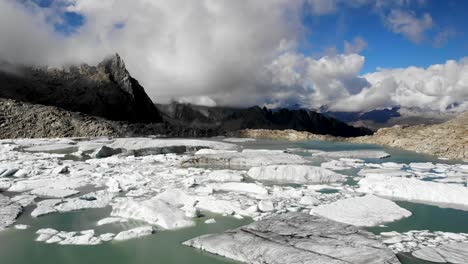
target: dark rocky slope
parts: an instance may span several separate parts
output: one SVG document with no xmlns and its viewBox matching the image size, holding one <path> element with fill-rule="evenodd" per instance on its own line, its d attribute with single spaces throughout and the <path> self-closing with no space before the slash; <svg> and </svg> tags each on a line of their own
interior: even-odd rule
<svg viewBox="0 0 468 264">
<path fill-rule="evenodd" d="M 305 131 L 317 134 L 325 134 L 344 137 L 352 137 L 372 134 L 371 131 L 365 128 L 358 128 L 350 126 L 333 118 L 325 116 L 310 110 L 302 109 L 292 110 L 284 109 L 280 109 L 273 111 L 265 108 L 255 107 L 246 108 L 212 107 L 197 106 L 188 104 L 173 103 L 166 105 L 156 105 L 163 115 L 165 120 L 172 123 L 193 128 L 209 128 L 224 133 L 250 128 L 251 129 L 293 129 L 299 131 Z"/>
<path fill-rule="evenodd" d="M 0 98 L 0 138 L 34 138 L 57 137 L 92 137 L 101 136 L 124 137 L 146 136 L 151 135 L 173 137 L 204 137 L 217 135 L 215 131 L 208 129 L 194 129 L 170 124 L 165 122 L 157 123 L 134 123 L 123 121 L 114 121 L 77 112 L 67 111 L 57 107 L 33 104 Z"/>
<path fill-rule="evenodd" d="M 122 59 L 117 54 L 104 60 L 96 66 L 90 66 L 86 64 L 59 69 L 52 69 L 36 67 L 12 65 L 3 64 L 0 73 L 0 97 L 37 104 L 56 106 L 66 110 L 102 117 L 112 120 L 123 120 L 133 122 L 141 122 L 145 123 L 162 121 L 160 114 L 142 87 L 128 72 Z"/>
</svg>

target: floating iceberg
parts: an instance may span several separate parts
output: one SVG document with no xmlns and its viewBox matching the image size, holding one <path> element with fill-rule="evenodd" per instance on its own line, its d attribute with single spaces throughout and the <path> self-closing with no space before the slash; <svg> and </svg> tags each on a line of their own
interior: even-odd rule
<svg viewBox="0 0 468 264">
<path fill-rule="evenodd" d="M 253 167 L 247 172 L 248 176 L 256 180 L 263 181 L 270 181 L 284 183 L 297 183 L 301 184 L 320 183 L 327 183 L 339 181 L 344 180 L 344 175 L 339 174 L 330 170 L 324 168 L 311 166 L 301 165 L 270 165 L 272 166 Z"/>
<path fill-rule="evenodd" d="M 36 208 L 31 212 L 31 216 L 36 217 L 52 213 L 57 212 L 57 209 L 54 207 L 58 204 L 62 202 L 62 200 L 60 199 L 46 199 L 48 200 L 43 200 L 39 202 L 36 204 Z"/>
<path fill-rule="evenodd" d="M 390 157 L 390 154 L 384 151 L 372 150 L 352 150 L 348 151 L 340 151 L 322 152 L 318 152 L 313 154 L 313 156 L 327 157 L 332 158 L 343 158 L 364 159 L 380 159 L 388 157 Z"/>
<path fill-rule="evenodd" d="M 112 216 L 127 218 L 144 221 L 150 224 L 159 226 L 165 229 L 175 229 L 193 226 L 194 222 L 186 216 L 184 211 L 160 199 L 156 198 L 141 201 L 137 201 L 131 198 L 121 198 L 112 205 L 113 209 L 111 213 Z"/>
<path fill-rule="evenodd" d="M 0 231 L 13 224 L 18 216 L 22 211 L 22 207 L 16 203 L 11 201 L 9 198 L 0 194 Z"/>
<path fill-rule="evenodd" d="M 190 158 L 184 162 L 184 165 L 205 165 L 216 166 L 239 167 L 244 167 L 263 166 L 277 164 L 300 164 L 308 162 L 300 156 L 294 154 L 286 153 L 282 151 L 268 150 L 244 150 L 241 152 L 224 152 L 216 154 L 198 154 Z"/>
<path fill-rule="evenodd" d="M 444 263 L 463 264 L 467 263 L 468 259 L 468 243 L 450 243 L 439 246 L 435 247 L 424 247 L 418 250 L 413 252 L 412 255 L 420 259 L 438 263 Z"/>
<path fill-rule="evenodd" d="M 401 219 L 402 218 L 411 216 L 411 212 L 400 207 L 392 201 L 371 195 L 367 195 L 360 197 L 354 197 L 334 202 L 329 204 L 319 205 L 311 210 L 311 214 L 319 215 L 336 221 L 352 225 L 369 227 L 378 225 L 383 223 L 390 222 Z"/>
<path fill-rule="evenodd" d="M 468 210 L 468 188 L 460 185 L 448 184 L 423 181 L 415 179 L 388 177 L 366 177 L 359 181 L 360 187 L 356 190 L 359 192 L 373 194 L 398 199 L 423 202 L 433 204 L 443 204 L 444 206 Z"/>
<path fill-rule="evenodd" d="M 208 234 L 187 241 L 182 244 L 200 249 L 238 261 L 246 263 L 280 264 L 287 263 L 294 264 L 305 263 L 342 264 L 346 263 L 365 264 L 379 264 L 383 263 L 394 264 L 400 263 L 392 251 L 387 248 L 370 233 L 353 226 L 347 225 L 320 217 L 297 213 L 290 213 L 268 218 L 237 229 L 227 231 L 220 234 Z"/>
<path fill-rule="evenodd" d="M 43 188 L 32 189 L 31 194 L 41 197 L 60 198 L 65 198 L 79 193 L 80 192 L 75 190 L 69 189 L 64 189 L 45 187 L 41 187 Z"/>
<path fill-rule="evenodd" d="M 139 227 L 124 231 L 121 232 L 117 234 L 114 238 L 114 240 L 118 241 L 122 241 L 132 239 L 141 237 L 151 235 L 154 231 L 152 226 L 142 226 L 144 227 Z"/>
<path fill-rule="evenodd" d="M 253 183 L 230 182 L 229 182 L 224 183 L 212 184 L 211 184 L 207 186 L 211 188 L 215 191 L 237 192 L 240 192 L 256 194 L 264 194 L 262 195 L 268 194 L 268 191 L 263 186 Z"/>
</svg>

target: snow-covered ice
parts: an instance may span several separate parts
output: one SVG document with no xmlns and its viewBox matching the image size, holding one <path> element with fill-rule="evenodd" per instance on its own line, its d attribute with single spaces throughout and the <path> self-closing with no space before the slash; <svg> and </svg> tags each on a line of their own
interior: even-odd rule
<svg viewBox="0 0 468 264">
<path fill-rule="evenodd" d="M 397 199 L 415 201 L 434 204 L 441 204 L 445 206 L 468 210 L 468 188 L 460 185 L 439 183 L 426 181 L 410 178 L 380 177 L 368 177 L 359 180 L 359 187 L 356 191 Z"/>
<path fill-rule="evenodd" d="M 9 198 L 5 196 L 0 194 L 0 231 L 13 224 L 18 216 L 22 211 L 22 207 L 18 204 L 14 202 L 12 202 Z"/>
<path fill-rule="evenodd" d="M 226 138 L 222 140 L 224 141 L 232 143 L 240 143 L 251 142 L 256 141 L 256 139 L 250 138 Z"/>
<path fill-rule="evenodd" d="M 159 226 L 165 229 L 175 229 L 193 226 L 195 224 L 191 219 L 187 218 L 184 212 L 180 209 L 158 198 L 152 198 L 147 200 L 139 201 L 132 198 L 121 198 L 112 205 L 113 209 L 111 213 L 112 216 L 134 219 L 144 221 L 150 224 Z"/>
<path fill-rule="evenodd" d="M 248 176 L 256 180 L 263 181 L 270 181 L 282 183 L 300 183 L 304 184 L 319 183 L 328 183 L 333 182 L 340 181 L 344 180 L 344 176 L 330 170 L 324 168 L 312 166 L 302 165 L 270 165 L 272 166 L 253 167 L 247 172 Z"/>
<path fill-rule="evenodd" d="M 55 209 L 55 206 L 63 201 L 60 199 L 46 199 L 48 200 L 43 200 L 39 202 L 36 204 L 36 208 L 31 212 L 31 216 L 36 217 L 52 213 L 57 212 L 57 209 Z"/>
<path fill-rule="evenodd" d="M 366 195 L 361 197 L 354 197 L 338 201 L 328 204 L 320 205 L 311 210 L 311 214 L 315 214 L 340 222 L 353 225 L 369 227 L 378 225 L 383 223 L 390 222 L 401 219 L 402 218 L 411 216 L 411 212 L 405 209 L 400 207 L 392 201 L 374 196 L 375 195 Z"/>
<path fill-rule="evenodd" d="M 203 165 L 216 166 L 239 167 L 245 167 L 262 166 L 278 164 L 300 164 L 308 162 L 300 156 L 293 154 L 283 152 L 285 151 L 265 150 L 252 150 L 246 149 L 241 152 L 225 152 L 214 154 L 198 154 L 184 162 L 185 165 Z"/>
<path fill-rule="evenodd" d="M 449 243 L 440 246 L 434 247 L 424 247 L 418 250 L 413 252 L 412 255 L 420 259 L 421 259 L 433 262 L 442 263 L 465 264 L 468 260 L 468 243 Z"/>
<path fill-rule="evenodd" d="M 339 151 L 323 152 L 319 152 L 312 154 L 315 156 L 327 157 L 332 158 L 343 158 L 364 159 L 380 159 L 385 158 L 390 156 L 390 154 L 384 151 L 374 150 L 352 150 L 348 151 Z"/>
<path fill-rule="evenodd" d="M 252 183 L 231 182 L 228 182 L 224 183 L 219 183 L 207 185 L 210 187 L 215 191 L 237 192 L 241 192 L 257 194 L 268 194 L 268 191 L 262 186 L 258 184 Z"/>
<path fill-rule="evenodd" d="M 79 193 L 80 192 L 75 190 L 69 189 L 64 189 L 45 187 L 40 187 L 42 188 L 33 189 L 30 194 L 36 195 L 40 197 L 57 198 L 65 198 Z"/>
<path fill-rule="evenodd" d="M 139 227 L 124 231 L 121 232 L 116 235 L 113 239 L 117 241 L 122 241 L 141 237 L 151 235 L 154 231 L 153 227 L 151 226 L 141 226 L 143 227 Z"/>
<path fill-rule="evenodd" d="M 99 220 L 96 224 L 97 226 L 108 225 L 106 224 L 120 223 L 127 222 L 128 220 L 128 219 L 117 217 L 109 217 Z"/>
</svg>

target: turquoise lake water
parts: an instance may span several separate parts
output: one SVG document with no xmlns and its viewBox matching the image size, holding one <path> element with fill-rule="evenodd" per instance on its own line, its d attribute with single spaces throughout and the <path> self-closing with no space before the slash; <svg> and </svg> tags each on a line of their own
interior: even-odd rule
<svg viewBox="0 0 468 264">
<path fill-rule="evenodd" d="M 64 246 L 35 242 L 36 236 L 35 231 L 41 228 L 51 227 L 58 230 L 71 231 L 94 229 L 98 235 L 109 232 L 117 232 L 142 225 L 137 221 L 98 227 L 94 225 L 97 221 L 109 215 L 111 208 L 88 210 L 68 213 L 48 215 L 34 219 L 29 215 L 33 208 L 26 208 L 25 212 L 19 217 L 17 224 L 27 224 L 31 226 L 28 230 L 20 230 L 10 229 L 0 232 L 0 264 L 84 264 L 101 263 L 124 264 L 217 264 L 236 263 L 229 260 L 181 245 L 181 242 L 203 234 L 220 232 L 250 223 L 250 219 L 239 220 L 231 217 L 209 214 L 202 218 L 196 219 L 197 226 L 175 231 L 158 231 L 147 237 L 121 242 L 112 242 L 94 246 Z M 422 230 L 458 232 L 468 233 L 468 211 L 464 211 L 401 201 L 396 202 L 413 213 L 411 217 L 387 224 L 383 227 L 376 227 L 367 229 L 377 234 L 384 231 L 394 231 L 405 232 L 411 230 Z M 347 143 L 336 143 L 316 141 L 300 142 L 289 142 L 261 140 L 261 141 L 242 143 L 242 147 L 249 148 L 280 149 L 293 148 L 305 148 L 331 151 L 340 150 L 373 149 L 384 150 L 391 154 L 390 158 L 379 160 L 366 160 L 366 162 L 380 163 L 389 161 L 402 163 L 421 162 L 458 163 L 454 161 L 443 161 L 431 156 L 401 150 L 370 145 L 359 145 Z M 401 254 L 399 258 L 403 264 L 414 264 L 431 263 L 413 258 L 409 255 Z M 218 221 L 214 224 L 205 224 L 204 220 L 214 218 Z M 347 170 L 346 175 L 354 175 L 357 170 Z M 351 178 L 348 184 L 356 184 Z M 323 190 L 328 193 L 335 190 Z M 306 156 L 311 154 L 301 153 Z"/>
</svg>

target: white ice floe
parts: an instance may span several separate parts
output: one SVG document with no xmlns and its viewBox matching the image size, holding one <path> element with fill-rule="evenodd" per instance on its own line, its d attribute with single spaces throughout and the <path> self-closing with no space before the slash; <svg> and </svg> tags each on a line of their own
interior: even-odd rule
<svg viewBox="0 0 468 264">
<path fill-rule="evenodd" d="M 401 169 L 406 168 L 407 166 L 407 165 L 402 163 L 388 162 L 383 162 L 385 163 L 379 164 L 384 168 Z"/>
<path fill-rule="evenodd" d="M 66 153 L 75 151 L 79 148 L 75 145 L 69 144 L 43 144 L 45 145 L 40 145 L 29 147 L 24 149 L 24 151 L 31 152 L 49 152 Z"/>
<path fill-rule="evenodd" d="M 106 234 L 101 234 L 99 237 L 100 240 L 104 242 L 107 242 L 112 240 L 115 236 L 115 234 L 113 233 L 104 233 Z"/>
<path fill-rule="evenodd" d="M 239 182 L 243 180 L 245 178 L 241 175 L 245 173 L 245 171 L 227 170 L 214 170 L 207 174 L 209 175 L 203 175 L 203 181 L 224 182 Z"/>
<path fill-rule="evenodd" d="M 132 239 L 141 237 L 151 235 L 154 231 L 152 226 L 141 226 L 143 227 L 139 227 L 124 231 L 121 232 L 117 234 L 114 238 L 114 240 L 118 241 L 122 241 Z"/>
<path fill-rule="evenodd" d="M 169 189 L 157 196 L 157 198 L 167 202 L 175 206 L 180 207 L 186 209 L 194 207 L 202 211 L 209 211 L 214 213 L 230 215 L 239 214 L 244 214 L 244 210 L 242 210 L 240 202 L 235 200 L 227 200 L 218 198 L 212 195 L 191 195 L 180 189 Z"/>
<path fill-rule="evenodd" d="M 190 158 L 183 163 L 186 165 L 205 165 L 216 166 L 239 167 L 245 167 L 262 166 L 278 164 L 300 164 L 308 162 L 302 157 L 294 154 L 286 153 L 282 151 L 268 150 L 250 150 L 246 149 L 241 152 L 226 152 L 214 154 L 198 154 Z"/>
<path fill-rule="evenodd" d="M 66 212 L 84 209 L 95 208 L 103 208 L 109 205 L 109 204 L 115 195 L 115 193 L 112 193 L 105 190 L 101 190 L 95 192 L 80 196 L 80 197 L 64 199 L 63 202 L 55 206 L 55 209 L 60 212 Z"/>
<path fill-rule="evenodd" d="M 270 200 L 261 200 L 257 205 L 259 210 L 263 212 L 270 212 L 275 210 L 275 208 L 273 202 Z"/>
<path fill-rule="evenodd" d="M 46 228 L 44 229 L 40 229 L 35 233 L 39 235 L 35 241 L 44 242 L 48 244 L 71 245 L 94 245 L 101 244 L 103 240 L 100 239 L 100 237 L 96 237 L 94 230 L 74 231 L 69 232 L 65 231 L 60 231 L 50 228 Z"/>
<path fill-rule="evenodd" d="M 100 238 L 94 236 L 94 232 L 92 233 L 82 233 L 78 234 L 78 235 L 74 234 L 71 236 L 67 234 L 63 234 L 63 240 L 62 240 L 57 244 L 64 245 L 94 245 L 101 244 L 102 242 Z M 61 233 L 60 233 L 56 236 L 61 237 Z M 49 239 L 46 243 L 50 243 Z M 74 233 L 76 232 L 72 232 L 70 233 Z"/>
<path fill-rule="evenodd" d="M 355 168 L 360 168 L 364 166 L 364 161 L 359 159 L 340 158 L 339 160 L 331 160 L 327 162 L 321 163 L 321 167 L 326 169 L 335 170 L 343 170 Z"/>
<path fill-rule="evenodd" d="M 413 252 L 412 254 L 416 257 L 426 260 L 443 263 L 447 262 L 454 263 L 467 263 L 465 262 L 456 262 L 454 258 L 449 258 L 452 256 L 464 256 L 460 259 L 468 259 L 468 234 L 464 233 L 459 233 L 443 232 L 439 231 L 433 232 L 426 230 L 414 230 L 403 233 L 393 231 L 380 233 L 382 241 L 391 249 L 396 253 L 401 252 Z M 463 246 L 459 248 L 458 246 Z"/>
<path fill-rule="evenodd" d="M 252 183 L 231 182 L 227 182 L 225 183 L 210 184 L 207 186 L 211 188 L 215 191 L 237 192 L 246 193 L 259 194 L 263 195 L 268 194 L 268 191 L 262 186 L 258 184 Z"/>
<path fill-rule="evenodd" d="M 392 201 L 371 195 L 368 195 L 360 197 L 355 197 L 337 201 L 329 204 L 319 205 L 311 210 L 311 214 L 319 215 L 339 222 L 359 226 L 364 226 L 368 227 L 377 225 L 388 222 L 392 222 L 402 218 L 411 216 L 411 212 L 405 209 L 400 207 Z"/>
<path fill-rule="evenodd" d="M 316 216 L 297 213 L 288 213 L 264 219 L 245 226 L 218 234 L 207 234 L 182 243 L 185 245 L 226 257 L 239 262 L 252 264 L 260 263 L 277 264 L 292 263 L 296 264 L 300 263 L 341 264 L 347 263 L 364 264 L 379 264 L 383 263 L 394 264 L 400 263 L 396 256 L 370 233 L 353 226 L 343 224 Z"/>
<path fill-rule="evenodd" d="M 36 177 L 33 179 L 28 179 L 15 182 L 7 191 L 14 192 L 21 192 L 30 191 L 34 189 L 44 188 L 65 189 L 76 189 L 88 185 L 87 179 L 81 175 L 75 176 L 50 176 Z"/>
<path fill-rule="evenodd" d="M 11 198 L 11 201 L 15 202 L 23 207 L 26 207 L 32 204 L 37 197 L 38 196 L 33 195 L 29 195 L 25 194 L 26 195 L 17 195 Z"/>
<path fill-rule="evenodd" d="M 36 240 L 36 241 L 40 241 L 39 242 L 48 240 L 55 235 L 59 233 L 60 232 L 56 230 L 51 228 L 45 228 L 35 231 L 37 232 L 35 233 L 39 235 Z"/>
<path fill-rule="evenodd" d="M 387 176 L 392 177 L 409 177 L 414 176 L 414 174 L 408 171 L 392 168 L 365 168 L 367 169 L 363 169 L 358 172 L 358 175 L 362 176 L 387 177 Z"/>
<path fill-rule="evenodd" d="M 16 229 L 21 230 L 25 230 L 29 228 L 29 225 L 19 224 L 18 224 L 13 227 Z"/>
<path fill-rule="evenodd" d="M 437 167 L 433 164 L 434 163 L 428 162 L 424 163 L 410 163 L 409 165 L 411 169 L 415 170 L 428 171 Z"/>
<path fill-rule="evenodd" d="M 459 208 L 466 210 L 468 209 L 468 188 L 460 185 L 439 183 L 424 181 L 415 179 L 388 177 L 367 177 L 359 180 L 359 185 L 358 192 L 367 193 L 404 200 L 416 201 L 433 204 L 441 204 L 447 207 Z"/>
<path fill-rule="evenodd" d="M 107 146 L 115 149 L 138 150 L 142 149 L 161 148 L 166 148 L 177 147 L 181 146 L 191 148 L 207 148 L 223 150 L 233 149 L 237 147 L 236 145 L 232 144 L 214 141 L 203 140 L 187 139 L 163 139 L 141 138 L 116 138 L 113 143 Z"/>
<path fill-rule="evenodd" d="M 250 138 L 226 138 L 222 140 L 224 141 L 232 143 L 240 143 L 251 142 L 256 141 L 256 139 Z"/>
<path fill-rule="evenodd" d="M 42 188 L 33 189 L 30 194 L 36 195 L 40 197 L 59 198 L 65 198 L 79 193 L 80 192 L 75 190 L 69 189 L 63 189 L 46 187 L 42 187 Z"/>
<path fill-rule="evenodd" d="M 438 263 L 466 264 L 468 260 L 468 243 L 449 243 L 440 246 L 434 247 L 424 247 L 418 250 L 413 252 L 412 255 L 420 259 Z"/>
<path fill-rule="evenodd" d="M 175 229 L 193 226 L 194 222 L 185 215 L 184 211 L 158 198 L 154 198 L 146 200 L 138 201 L 131 198 L 120 198 L 112 206 L 113 209 L 111 213 L 112 216 L 134 219 L 144 221 L 150 224 L 159 226 L 165 229 Z"/>
<path fill-rule="evenodd" d="M 282 183 L 300 183 L 304 184 L 311 183 L 327 183 L 339 181 L 344 179 L 344 176 L 330 170 L 324 168 L 311 166 L 301 165 L 273 165 L 271 166 L 253 167 L 247 172 L 248 176 L 256 180 L 263 181 L 270 181 Z"/>
<path fill-rule="evenodd" d="M 313 156 L 327 157 L 332 158 L 343 158 L 364 159 L 380 159 L 385 158 L 390 156 L 391 155 L 384 151 L 374 150 L 352 150 L 348 151 L 340 151 L 322 152 L 318 152 L 313 154 Z"/>
<path fill-rule="evenodd" d="M 106 225 L 108 224 L 119 223 L 128 222 L 128 219 L 117 217 L 108 217 L 100 220 L 95 224 L 98 226 Z"/>
<path fill-rule="evenodd" d="M 211 218 L 207 220 L 206 219 L 204 223 L 207 224 L 212 224 L 216 223 L 216 220 L 213 218 Z"/>
<path fill-rule="evenodd" d="M 36 217 L 52 213 L 57 212 L 57 209 L 55 209 L 55 206 L 63 201 L 60 199 L 48 199 L 39 202 L 36 204 L 36 208 L 31 212 L 31 216 Z"/>
<path fill-rule="evenodd" d="M 0 194 L 0 231 L 13 224 L 18 216 L 22 211 L 22 207 L 18 204 L 14 202 L 13 202 L 7 197 Z"/>
</svg>

